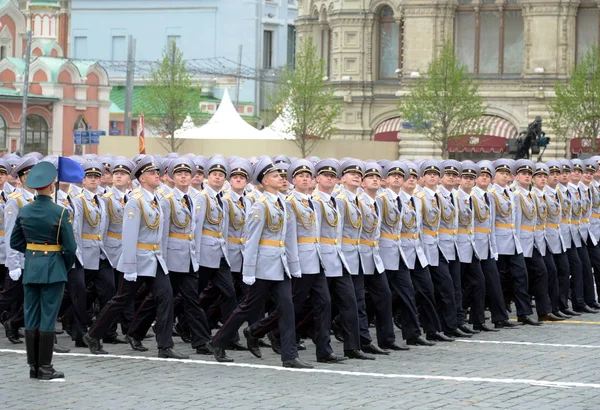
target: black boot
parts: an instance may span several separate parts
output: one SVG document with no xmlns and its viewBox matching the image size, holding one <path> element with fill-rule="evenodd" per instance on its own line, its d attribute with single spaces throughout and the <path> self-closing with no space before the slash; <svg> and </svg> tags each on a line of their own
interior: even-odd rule
<svg viewBox="0 0 600 410">
<path fill-rule="evenodd" d="M 43 380 L 50 380 L 60 378 L 64 378 L 64 374 L 55 370 L 52 365 L 52 361 L 54 344 L 54 339 L 55 333 L 51 332 L 39 331 L 39 358 L 38 379 Z"/>
<path fill-rule="evenodd" d="M 54 341 L 54 345 L 53 349 L 55 353 L 69 353 L 70 351 L 70 349 L 62 346 L 58 344 L 58 341 L 56 336 L 56 332 L 55 331 Z"/>
<path fill-rule="evenodd" d="M 37 379 L 38 377 L 38 370 L 39 362 L 38 364 L 39 344 L 39 332 L 38 328 L 33 330 L 25 330 L 25 337 L 27 357 L 27 361 L 30 368 L 30 378 Z"/>
</svg>

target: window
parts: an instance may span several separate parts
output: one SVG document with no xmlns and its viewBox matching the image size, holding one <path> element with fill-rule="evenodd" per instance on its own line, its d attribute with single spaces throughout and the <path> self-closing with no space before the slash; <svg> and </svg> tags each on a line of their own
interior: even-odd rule
<svg viewBox="0 0 600 410">
<path fill-rule="evenodd" d="M 292 25 L 288 25 L 287 40 L 287 65 L 291 67 L 295 67 L 296 42 L 296 27 Z"/>
<path fill-rule="evenodd" d="M 112 61 L 127 61 L 127 51 L 126 36 L 112 36 L 112 53 L 111 57 Z"/>
<path fill-rule="evenodd" d="M 6 141 L 7 133 L 7 124 L 3 117 L 1 115 L 0 117 L 0 150 L 4 150 L 6 149 L 7 139 Z"/>
<path fill-rule="evenodd" d="M 514 0 L 485 0 L 476 8 L 471 0 L 460 0 L 456 15 L 455 26 L 456 52 L 460 62 L 466 65 L 470 73 L 486 75 L 521 74 L 523 65 L 524 33 L 524 25 L 520 5 Z M 498 6 L 502 4 L 502 9 Z"/>
<path fill-rule="evenodd" d="M 25 153 L 30 152 L 38 152 L 44 155 L 48 155 L 48 125 L 45 119 L 38 115 L 28 115 L 26 123 L 25 143 L 24 145 Z"/>
<path fill-rule="evenodd" d="M 397 79 L 398 77 L 396 70 L 402 67 L 400 48 L 402 41 L 402 27 L 395 21 L 392 7 L 386 6 L 381 9 L 379 16 L 379 79 Z"/>
<path fill-rule="evenodd" d="M 169 46 L 172 42 L 176 42 L 175 43 L 178 48 L 181 46 L 181 36 L 179 35 L 168 35 L 167 38 L 167 43 Z"/>
<path fill-rule="evenodd" d="M 325 61 L 326 71 L 326 76 L 331 77 L 330 67 L 331 53 L 331 29 L 328 27 L 321 30 L 321 58 Z"/>
<path fill-rule="evenodd" d="M 6 46 L 0 46 L 0 60 L 4 60 L 2 59 L 6 58 Z"/>
<path fill-rule="evenodd" d="M 82 36 L 78 37 L 76 37 L 78 36 L 74 37 L 74 58 L 81 59 L 86 59 L 87 57 L 87 37 Z"/>
<path fill-rule="evenodd" d="M 263 69 L 271 69 L 273 65 L 273 31 L 265 30 L 263 37 Z"/>
<path fill-rule="evenodd" d="M 576 61 L 578 64 L 588 50 L 590 46 L 598 44 L 600 37 L 600 22 L 597 3 L 590 3 L 589 0 L 584 0 L 580 5 L 578 10 L 576 23 L 577 25 L 576 34 L 577 38 L 576 49 Z"/>
</svg>

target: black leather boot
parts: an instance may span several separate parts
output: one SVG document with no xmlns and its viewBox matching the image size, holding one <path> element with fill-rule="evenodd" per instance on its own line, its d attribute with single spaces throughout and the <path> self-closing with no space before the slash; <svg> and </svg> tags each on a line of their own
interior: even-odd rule
<svg viewBox="0 0 600 410">
<path fill-rule="evenodd" d="M 39 332 L 38 328 L 33 330 L 25 330 L 25 341 L 26 345 L 27 361 L 30 368 L 30 378 L 38 379 L 38 370 L 39 362 L 38 364 L 39 344 Z"/>
<path fill-rule="evenodd" d="M 51 332 L 39 331 L 39 356 L 38 379 L 43 380 L 50 380 L 60 378 L 64 378 L 64 373 L 55 370 L 52 365 L 55 332 Z"/>
</svg>

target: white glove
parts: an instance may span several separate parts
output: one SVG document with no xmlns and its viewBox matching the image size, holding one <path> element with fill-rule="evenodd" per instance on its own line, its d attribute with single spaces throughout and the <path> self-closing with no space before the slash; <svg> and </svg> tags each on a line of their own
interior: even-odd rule
<svg viewBox="0 0 600 410">
<path fill-rule="evenodd" d="M 136 282 L 137 276 L 137 272 L 132 272 L 134 273 L 126 273 L 124 274 L 124 278 L 126 281 L 135 282 Z"/>
<path fill-rule="evenodd" d="M 493 260 L 494 258 L 497 262 L 499 256 L 498 253 L 494 253 L 493 256 Z"/>
<path fill-rule="evenodd" d="M 255 283 L 255 277 L 243 276 L 243 281 L 246 285 L 251 286 Z"/>
<path fill-rule="evenodd" d="M 297 278 L 301 278 L 302 274 L 301 275 L 301 271 L 296 271 L 298 272 L 291 272 L 291 276 Z"/>
<path fill-rule="evenodd" d="M 22 272 L 21 269 L 13 269 L 15 270 L 10 270 L 9 273 L 10 278 L 14 281 L 18 281 L 21 276 Z"/>
</svg>

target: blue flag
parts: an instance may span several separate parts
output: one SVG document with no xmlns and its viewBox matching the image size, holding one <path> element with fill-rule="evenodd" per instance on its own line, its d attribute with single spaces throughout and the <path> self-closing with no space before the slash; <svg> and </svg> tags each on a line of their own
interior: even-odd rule
<svg viewBox="0 0 600 410">
<path fill-rule="evenodd" d="M 78 163 L 68 158 L 62 157 L 58 157 L 58 181 L 63 182 L 78 183 L 82 183 L 84 176 L 84 172 L 82 166 Z"/>
</svg>

